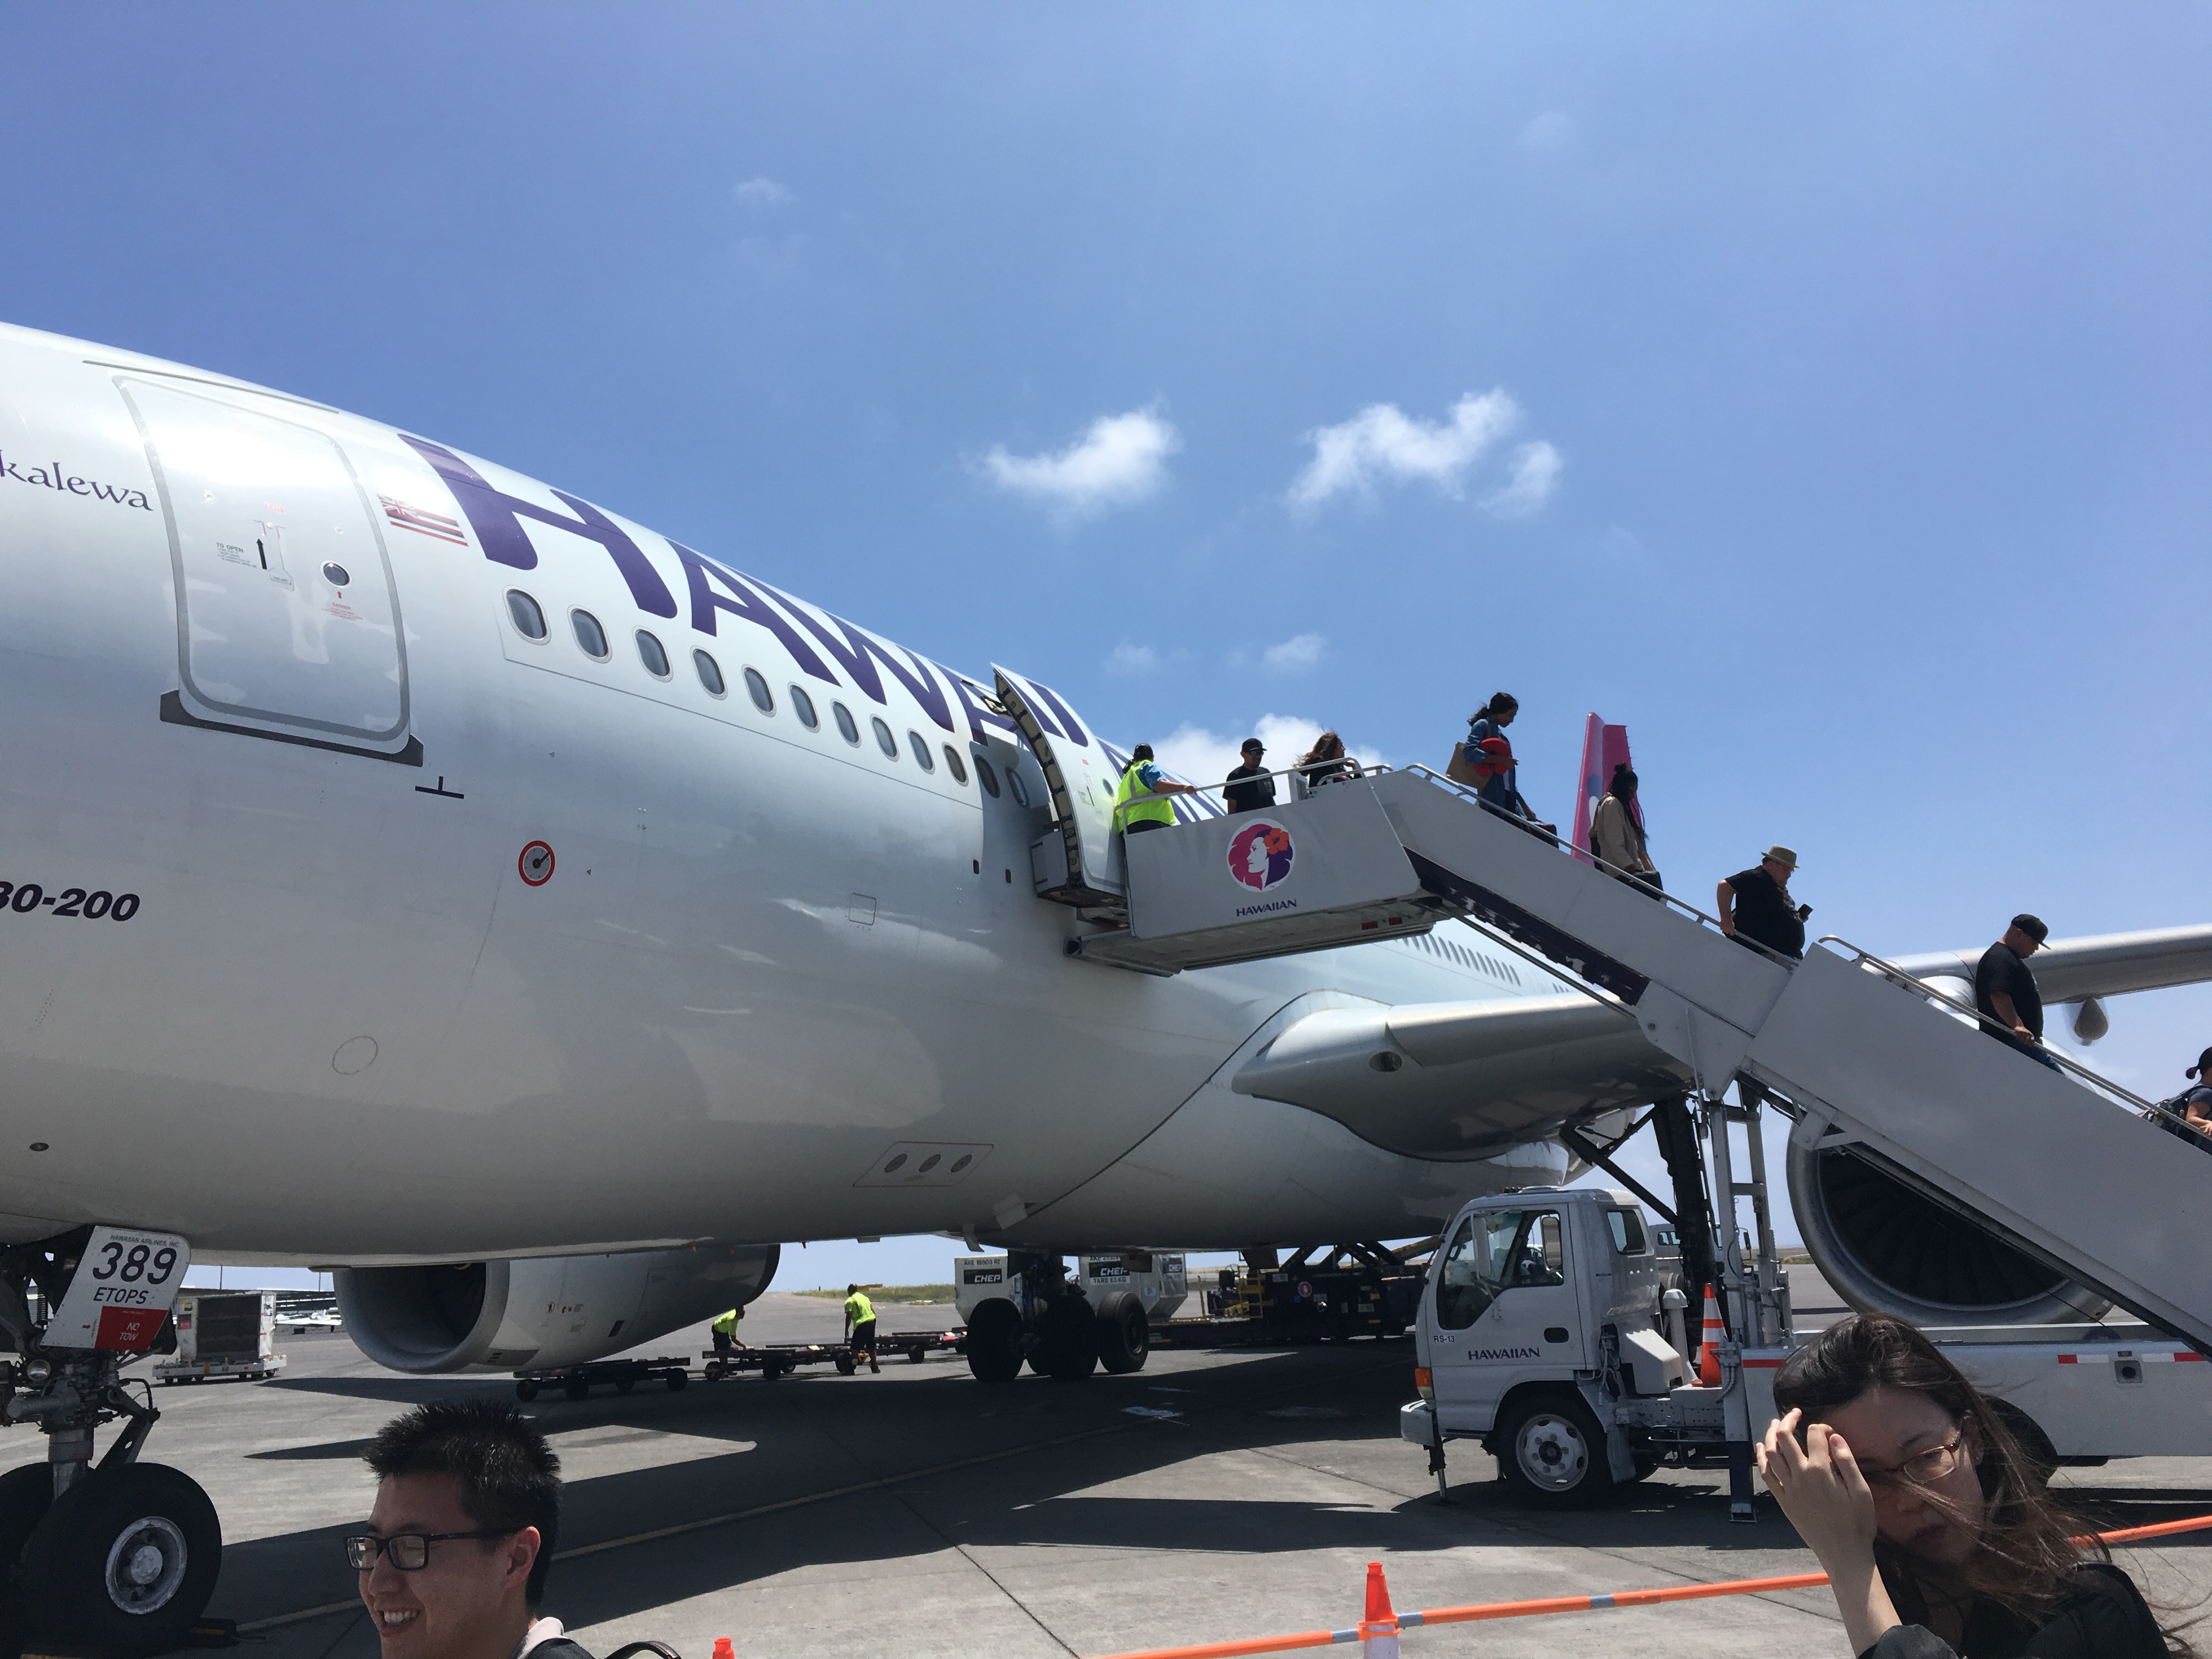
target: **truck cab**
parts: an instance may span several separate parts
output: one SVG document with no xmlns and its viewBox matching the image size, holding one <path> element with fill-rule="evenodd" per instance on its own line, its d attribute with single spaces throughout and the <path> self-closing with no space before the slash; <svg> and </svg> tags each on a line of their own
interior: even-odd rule
<svg viewBox="0 0 2212 1659">
<path fill-rule="evenodd" d="M 1617 1426 L 1620 1401 L 1666 1398 L 1687 1382 L 1684 1358 L 1660 1334 L 1662 1276 L 1675 1264 L 1662 1261 L 1638 1203 L 1627 1194 L 1604 1188 L 1534 1188 L 1479 1199 L 1460 1212 L 1433 1258 L 1416 1326 L 1416 1371 L 1424 1395 L 1401 1428 L 1409 1439 L 1479 1438 L 1524 1499 L 1549 1508 L 1582 1503 L 1650 1471 L 1658 1458 Z"/>
</svg>

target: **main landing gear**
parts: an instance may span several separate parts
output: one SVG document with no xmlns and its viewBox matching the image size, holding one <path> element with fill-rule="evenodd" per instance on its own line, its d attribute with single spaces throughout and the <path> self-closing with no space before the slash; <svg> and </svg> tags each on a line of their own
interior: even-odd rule
<svg viewBox="0 0 2212 1659">
<path fill-rule="evenodd" d="M 0 1419 L 9 1425 L 34 1424 L 47 1434 L 47 1461 L 0 1474 L 0 1654 L 10 1658 L 30 1642 L 123 1656 L 155 1655 L 179 1646 L 206 1606 L 219 1572 L 222 1539 L 215 1508 L 198 1484 L 176 1469 L 138 1460 L 159 1414 L 142 1379 L 133 1387 L 120 1376 L 125 1354 L 106 1350 L 44 1346 L 45 1328 L 31 1318 L 29 1293 L 34 1286 L 52 1307 L 62 1303 L 91 1231 L 86 1228 L 53 1241 L 0 1249 L 0 1338 L 16 1357 L 0 1364 Z M 125 1425 L 97 1463 L 93 1461 L 94 1429 L 118 1419 Z"/>
<path fill-rule="evenodd" d="M 1101 1365 L 1110 1373 L 1128 1373 L 1142 1369 L 1149 1354 L 1150 1322 L 1143 1299 L 1127 1290 L 1108 1291 L 1096 1306 L 1066 1274 L 1060 1255 L 1017 1249 L 1007 1252 L 1007 1299 L 994 1298 L 977 1306 L 969 1319 L 964 1346 L 973 1376 L 987 1383 L 1014 1381 L 1025 1361 L 1031 1371 L 1062 1382 L 1086 1381 Z"/>
</svg>

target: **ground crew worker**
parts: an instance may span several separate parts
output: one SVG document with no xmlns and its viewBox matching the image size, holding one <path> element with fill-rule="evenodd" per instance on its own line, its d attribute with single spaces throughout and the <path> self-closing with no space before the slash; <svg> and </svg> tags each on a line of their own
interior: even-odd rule
<svg viewBox="0 0 2212 1659">
<path fill-rule="evenodd" d="M 727 1358 L 735 1347 L 745 1346 L 736 1340 L 737 1327 L 744 1316 L 743 1308 L 731 1308 L 716 1317 L 711 1327 L 714 1346 L 718 1357 Z"/>
<path fill-rule="evenodd" d="M 1114 827 L 1127 834 L 1172 826 L 1176 821 L 1172 803 L 1163 798 L 1128 804 L 1137 796 L 1147 794 L 1157 796 L 1200 793 L 1194 787 L 1167 779 L 1156 763 L 1152 745 L 1139 743 L 1132 752 L 1132 758 L 1121 780 L 1114 802 Z"/>
<path fill-rule="evenodd" d="M 874 1347 L 877 1326 L 876 1315 L 871 1300 L 857 1284 L 849 1284 L 844 1306 L 849 1349 L 856 1364 L 865 1351 L 872 1373 L 880 1371 Z"/>
</svg>

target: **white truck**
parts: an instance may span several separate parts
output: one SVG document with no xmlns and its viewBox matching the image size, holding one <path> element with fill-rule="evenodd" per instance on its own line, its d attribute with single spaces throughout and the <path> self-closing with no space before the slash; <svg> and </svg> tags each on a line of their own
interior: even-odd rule
<svg viewBox="0 0 2212 1659">
<path fill-rule="evenodd" d="M 1415 1326 L 1418 1399 L 1401 1409 L 1401 1435 L 1440 1458 L 1444 1442 L 1478 1439 L 1519 1498 L 1534 1508 L 1571 1508 L 1595 1503 L 1662 1464 L 1722 1464 L 1773 1418 L 1772 1382 L 1790 1348 L 1716 1343 L 1723 1382 L 1711 1388 L 1693 1382 L 1684 1329 L 1662 1306 L 1662 1274 L 1676 1265 L 1659 1256 L 1640 1206 L 1625 1191 L 1543 1187 L 1478 1199 L 1461 1211 L 1433 1257 Z M 2100 1462 L 2115 1456 L 2212 1455 L 2212 1366 L 2190 1347 L 2142 1326 L 2106 1325 L 1929 1331 L 1962 1372 L 2002 1407 L 2028 1450 L 2048 1463 Z"/>
<path fill-rule="evenodd" d="M 1160 1252 L 1115 1252 L 1078 1256 L 1074 1279 L 1095 1307 L 1101 1304 L 1107 1295 L 1118 1291 L 1132 1291 L 1143 1304 L 1148 1319 L 1155 1323 L 1172 1318 L 1188 1297 L 1184 1255 Z M 1007 1257 L 1000 1255 L 955 1257 L 955 1304 L 963 1322 L 971 1321 L 975 1307 L 985 1300 L 1011 1297 L 1006 1280 Z"/>
</svg>

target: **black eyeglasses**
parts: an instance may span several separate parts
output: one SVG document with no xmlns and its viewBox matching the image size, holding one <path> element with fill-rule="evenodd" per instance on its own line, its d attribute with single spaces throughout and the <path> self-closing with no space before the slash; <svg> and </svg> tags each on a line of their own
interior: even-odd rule
<svg viewBox="0 0 2212 1659">
<path fill-rule="evenodd" d="M 394 1568 L 404 1571 L 420 1571 L 428 1565 L 429 1544 L 439 1541 L 495 1539 L 511 1535 L 520 1528 L 481 1528 L 473 1530 L 431 1534 L 405 1533 L 386 1536 L 353 1534 L 343 1539 L 349 1565 L 358 1572 L 372 1570 L 380 1553 Z"/>
</svg>

